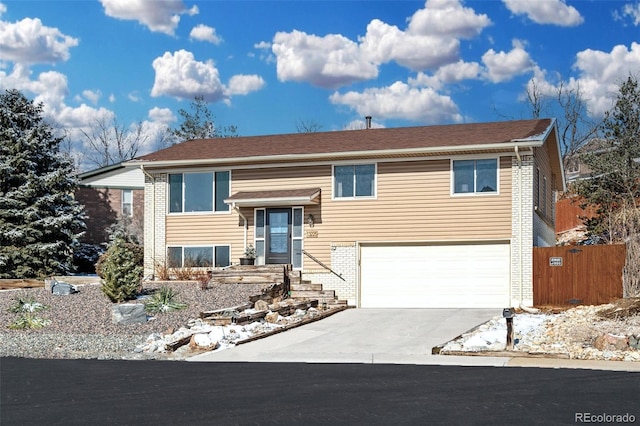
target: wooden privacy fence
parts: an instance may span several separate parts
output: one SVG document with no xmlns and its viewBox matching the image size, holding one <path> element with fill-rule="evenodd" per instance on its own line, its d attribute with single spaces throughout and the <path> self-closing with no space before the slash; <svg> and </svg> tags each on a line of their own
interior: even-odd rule
<svg viewBox="0 0 640 426">
<path fill-rule="evenodd" d="M 625 244 L 617 245 L 540 247 L 533 248 L 533 283 L 534 305 L 569 305 L 574 304 L 591 305 L 609 303 L 614 299 L 623 297 L 623 288 L 622 277 L 625 264 L 626 250 Z"/>
</svg>

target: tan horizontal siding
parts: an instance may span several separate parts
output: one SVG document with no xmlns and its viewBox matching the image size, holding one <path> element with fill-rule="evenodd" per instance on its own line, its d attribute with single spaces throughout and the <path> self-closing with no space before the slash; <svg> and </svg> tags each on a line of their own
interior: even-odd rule
<svg viewBox="0 0 640 426">
<path fill-rule="evenodd" d="M 378 163 L 377 199 L 345 200 L 332 200 L 332 165 L 290 167 L 286 168 L 232 170 L 232 192 L 320 187 L 322 191 L 320 206 L 305 206 L 305 227 L 305 231 L 311 230 L 306 222 L 308 213 L 314 214 L 315 224 L 312 230 L 318 233 L 318 238 L 304 238 L 304 248 L 325 264 L 330 265 L 331 243 L 355 241 L 393 241 L 484 240 L 495 239 L 508 240 L 511 235 L 511 158 L 505 156 L 501 161 L 499 195 L 452 197 L 450 193 L 450 160 L 434 160 Z M 240 257 L 243 244 L 243 224 L 236 212 L 229 215 L 167 215 L 167 244 L 232 244 L 232 260 Z M 254 208 L 245 208 L 241 210 L 249 221 L 248 240 L 253 241 L 254 231 L 253 224 Z M 311 260 L 305 259 L 305 268 L 316 267 Z"/>
<path fill-rule="evenodd" d="M 243 238 L 242 227 L 239 223 L 237 214 L 233 213 L 226 215 L 168 215 L 166 219 L 166 245 L 232 245 L 232 251 L 237 251 L 239 256 L 243 249 Z"/>
</svg>

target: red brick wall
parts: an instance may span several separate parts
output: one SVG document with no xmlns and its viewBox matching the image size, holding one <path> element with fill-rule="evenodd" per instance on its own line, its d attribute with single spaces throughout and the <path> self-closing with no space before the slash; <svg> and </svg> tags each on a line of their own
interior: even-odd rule
<svg viewBox="0 0 640 426">
<path fill-rule="evenodd" d="M 89 216 L 85 220 L 87 227 L 85 235 L 82 239 L 83 242 L 94 244 L 100 244 L 108 242 L 108 236 L 106 232 L 109 226 L 116 222 L 122 211 L 122 189 L 79 187 L 75 194 L 76 199 L 84 206 L 86 215 Z M 141 238 L 143 234 L 142 229 L 144 221 L 144 190 L 133 190 L 133 207 L 132 230 Z"/>
</svg>

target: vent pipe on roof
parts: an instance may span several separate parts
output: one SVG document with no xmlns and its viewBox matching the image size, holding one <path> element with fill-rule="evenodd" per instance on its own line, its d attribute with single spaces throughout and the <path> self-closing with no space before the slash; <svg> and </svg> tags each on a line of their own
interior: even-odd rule
<svg viewBox="0 0 640 426">
<path fill-rule="evenodd" d="M 367 116 L 365 117 L 366 125 L 366 129 L 371 129 L 372 117 L 373 116 Z"/>
</svg>

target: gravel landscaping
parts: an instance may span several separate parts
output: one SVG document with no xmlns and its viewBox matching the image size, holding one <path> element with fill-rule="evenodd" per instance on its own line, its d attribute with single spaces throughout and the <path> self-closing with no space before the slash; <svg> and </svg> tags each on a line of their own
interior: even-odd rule
<svg viewBox="0 0 640 426">
<path fill-rule="evenodd" d="M 250 296 L 260 294 L 263 285 L 255 284 L 231 285 L 211 285 L 204 291 L 197 282 L 189 283 L 169 283 L 178 294 L 176 300 L 188 305 L 185 309 L 155 314 L 144 324 L 121 325 L 112 323 L 112 308 L 114 304 L 102 294 L 99 284 L 77 285 L 79 292 L 71 295 L 55 295 L 43 288 L 8 290 L 0 291 L 0 356 L 56 359 L 83 358 L 114 359 L 171 359 L 173 354 L 135 352 L 136 347 L 142 345 L 151 333 L 165 334 L 184 326 L 192 319 L 199 318 L 200 312 L 234 306 L 247 302 Z M 11 329 L 10 326 L 20 315 L 10 311 L 19 299 L 32 300 L 47 307 L 31 315 L 48 321 L 48 325 L 38 329 Z M 145 283 L 144 293 L 149 294 L 161 287 L 160 283 Z M 143 303 L 143 299 L 136 302 Z"/>
<path fill-rule="evenodd" d="M 538 313 L 519 312 L 514 319 L 514 352 L 577 359 L 629 361 L 640 361 L 640 353 L 638 342 L 640 335 L 640 299 L 623 299 L 610 304 L 591 306 L 578 306 L 568 309 L 545 309 Z M 506 342 L 506 325 L 503 317 L 496 317 L 491 320 L 449 342 L 442 347 L 441 354 L 472 352 L 476 353 L 504 351 Z"/>
</svg>

